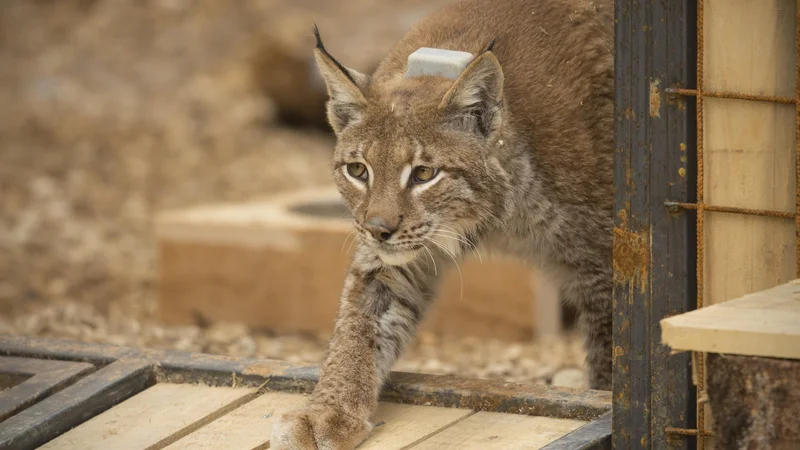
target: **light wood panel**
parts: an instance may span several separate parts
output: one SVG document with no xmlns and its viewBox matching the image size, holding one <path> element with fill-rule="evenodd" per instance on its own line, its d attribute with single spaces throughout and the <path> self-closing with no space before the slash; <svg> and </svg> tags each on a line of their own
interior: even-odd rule
<svg viewBox="0 0 800 450">
<path fill-rule="evenodd" d="M 538 449 L 584 424 L 582 421 L 486 412 L 479 412 L 435 434 L 411 448 L 415 450 L 442 450 L 446 449 L 461 450 L 524 450 Z"/>
<path fill-rule="evenodd" d="M 724 99 L 706 98 L 704 102 L 705 131 L 705 200 L 707 204 L 793 212 L 795 207 L 795 105 Z M 795 57 L 795 0 L 705 0 L 705 71 L 704 90 L 794 97 Z M 705 296 L 706 304 L 715 304 L 787 282 L 795 277 L 794 224 L 792 220 L 708 212 L 705 216 Z"/>
<path fill-rule="evenodd" d="M 39 448 L 47 450 L 138 450 L 154 448 L 160 448 L 219 417 L 250 399 L 255 394 L 253 389 L 240 389 L 221 387 L 209 387 L 186 384 L 158 384 L 150 388 L 86 422 Z"/>
<path fill-rule="evenodd" d="M 723 99 L 706 98 L 704 102 L 705 200 L 706 204 L 793 212 L 795 207 L 795 105 Z M 706 91 L 736 92 L 793 97 L 795 70 L 795 0 L 704 0 L 704 79 L 702 89 Z M 712 305 L 787 282 L 795 277 L 795 226 L 792 220 L 711 212 L 705 214 L 704 304 Z M 706 417 L 711 420 L 711 412 L 706 405 Z"/>
<path fill-rule="evenodd" d="M 679 315 L 661 321 L 663 342 L 675 350 L 681 350 L 772 357 L 800 359 L 800 279 L 790 283 L 740 298 Z"/>
<path fill-rule="evenodd" d="M 266 448 L 274 422 L 283 413 L 302 407 L 308 397 L 296 394 L 279 393 L 275 392 L 262 395 L 200 429 L 179 440 L 167 447 L 168 450 L 215 450 L 223 447 L 227 450 L 250 450 Z"/>
<path fill-rule="evenodd" d="M 265 394 L 231 412 L 168 446 L 166 450 L 196 450 L 225 448 L 227 450 L 253 450 L 267 448 L 272 428 L 276 419 L 285 412 L 302 407 L 308 398 L 298 394 L 276 393 Z M 407 405 L 381 402 L 373 420 L 376 425 L 372 434 L 359 448 L 359 450 L 398 450 L 410 445 L 459 420 L 472 414 L 472 410 Z"/>
<path fill-rule="evenodd" d="M 370 437 L 357 450 L 401 450 L 414 443 L 422 440 L 436 432 L 475 413 L 470 410 L 450 408 L 417 406 L 392 403 L 380 403 L 374 419 L 375 427 Z"/>
</svg>

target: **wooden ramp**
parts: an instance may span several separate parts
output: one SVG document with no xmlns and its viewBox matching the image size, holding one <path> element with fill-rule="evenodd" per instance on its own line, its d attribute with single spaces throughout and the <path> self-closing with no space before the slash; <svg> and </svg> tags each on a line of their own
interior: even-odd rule
<svg viewBox="0 0 800 450">
<path fill-rule="evenodd" d="M 88 450 L 211 449 L 250 450 L 269 448 L 269 439 L 273 423 L 283 413 L 303 406 L 317 379 L 316 366 L 297 366 L 274 360 L 239 359 L 181 352 L 146 350 L 59 341 L 0 337 L 0 438 L 0 449 Z M 358 449 L 382 450 L 407 449 L 610 449 L 610 393 L 405 373 L 393 373 L 374 418 L 374 432 Z"/>
</svg>

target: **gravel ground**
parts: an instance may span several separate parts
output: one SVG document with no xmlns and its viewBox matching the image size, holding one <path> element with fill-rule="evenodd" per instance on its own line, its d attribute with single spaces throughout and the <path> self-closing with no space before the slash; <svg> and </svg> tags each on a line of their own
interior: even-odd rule
<svg viewBox="0 0 800 450">
<path fill-rule="evenodd" d="M 273 358 L 296 362 L 320 362 L 324 355 L 328 336 L 307 334 L 275 335 L 263 330 L 251 330 L 242 324 L 232 323 L 221 323 L 202 329 L 196 326 L 163 326 L 151 320 L 142 320 L 125 312 L 125 308 L 112 304 L 107 314 L 100 313 L 94 306 L 72 302 L 58 302 L 0 321 L 0 334 L 20 335 L 72 339 L 88 342 L 109 343 L 119 345 L 203 352 L 236 356 Z M 555 384 L 573 387 L 584 387 L 585 377 L 581 367 L 584 353 L 578 336 L 570 334 L 562 338 L 513 343 L 473 338 L 438 337 L 430 334 L 421 334 L 407 353 L 395 366 L 395 370 L 493 379 L 536 384 Z"/>
<path fill-rule="evenodd" d="M 219 324 L 206 328 L 161 326 L 155 319 L 155 244 L 151 220 L 157 211 L 209 202 L 242 200 L 286 190 L 330 183 L 328 156 L 334 141 L 324 132 L 283 127 L 276 119 L 275 103 L 262 93 L 253 60 L 267 31 L 290 2 L 253 0 L 225 3 L 214 0 L 143 0 L 139 3 L 114 0 L 73 0 L 56 2 L 7 0 L 0 11 L 0 334 L 76 339 L 84 341 L 315 362 L 323 357 L 327 336 L 274 335 L 264 330 L 250 330 L 240 324 Z M 575 335 L 544 342 L 511 343 L 487 340 L 447 338 L 423 335 L 395 368 L 403 370 L 583 387 L 583 351 Z M 333 13 L 347 14 L 348 8 L 364 8 L 364 0 L 346 0 L 325 18 L 334 23 Z M 307 26 L 304 16 L 295 12 L 290 22 Z M 292 24 L 283 24 L 280 33 L 290 34 Z"/>
</svg>

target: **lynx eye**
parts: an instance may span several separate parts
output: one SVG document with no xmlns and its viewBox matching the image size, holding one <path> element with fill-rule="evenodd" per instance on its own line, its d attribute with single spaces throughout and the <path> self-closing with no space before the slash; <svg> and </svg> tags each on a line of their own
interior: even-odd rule
<svg viewBox="0 0 800 450">
<path fill-rule="evenodd" d="M 422 184 L 431 181 L 438 173 L 438 169 L 426 166 L 418 166 L 413 169 L 412 174 L 412 183 L 417 184 Z"/>
<path fill-rule="evenodd" d="M 349 163 L 346 168 L 349 175 L 365 182 L 368 176 L 368 172 L 365 165 L 361 163 Z"/>
</svg>

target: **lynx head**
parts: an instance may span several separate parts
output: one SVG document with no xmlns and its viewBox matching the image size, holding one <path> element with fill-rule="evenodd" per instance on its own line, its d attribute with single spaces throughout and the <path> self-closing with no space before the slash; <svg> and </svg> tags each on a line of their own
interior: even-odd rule
<svg viewBox="0 0 800 450">
<path fill-rule="evenodd" d="M 504 105 L 502 68 L 490 48 L 474 57 L 456 81 L 431 75 L 404 79 L 401 74 L 381 82 L 342 65 L 326 51 L 315 28 L 317 37 L 316 60 L 330 96 L 327 106 L 328 119 L 337 137 L 334 155 L 334 177 L 347 206 L 352 211 L 361 240 L 387 265 L 403 265 L 431 251 L 457 254 L 481 228 L 496 220 L 505 213 L 509 182 L 495 155 L 503 143 Z"/>
</svg>

